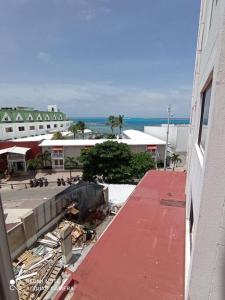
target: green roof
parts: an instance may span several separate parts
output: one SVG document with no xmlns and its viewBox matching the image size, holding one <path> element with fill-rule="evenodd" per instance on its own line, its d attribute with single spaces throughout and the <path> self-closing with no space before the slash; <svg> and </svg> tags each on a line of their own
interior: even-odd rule
<svg viewBox="0 0 225 300">
<path fill-rule="evenodd" d="M 68 119 L 65 113 L 59 112 L 37 111 L 39 110 L 22 110 L 4 109 L 0 109 L 0 123 L 5 123 L 26 122 L 32 122 L 53 121 L 64 121 L 68 120 Z"/>
</svg>

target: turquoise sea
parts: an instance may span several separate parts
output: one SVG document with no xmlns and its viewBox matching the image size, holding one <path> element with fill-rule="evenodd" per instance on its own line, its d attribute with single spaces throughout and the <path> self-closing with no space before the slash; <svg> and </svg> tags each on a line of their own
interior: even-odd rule
<svg viewBox="0 0 225 300">
<path fill-rule="evenodd" d="M 155 126 L 168 123 L 166 118 L 124 118 L 124 130 L 129 129 L 134 129 L 142 131 L 144 131 L 144 126 Z M 105 125 L 107 121 L 107 118 L 99 117 L 81 117 L 79 118 L 69 118 L 73 121 L 76 122 L 80 120 L 81 120 L 86 123 L 86 127 L 94 131 L 94 132 L 109 133 L 111 132 L 110 128 Z M 189 118 L 172 118 L 170 122 L 172 124 L 189 124 Z M 118 132 L 117 128 L 114 132 Z"/>
</svg>

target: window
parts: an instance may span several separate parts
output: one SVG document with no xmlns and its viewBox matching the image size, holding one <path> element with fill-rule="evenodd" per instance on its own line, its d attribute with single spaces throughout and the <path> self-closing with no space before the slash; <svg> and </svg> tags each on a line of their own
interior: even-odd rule
<svg viewBox="0 0 225 300">
<path fill-rule="evenodd" d="M 60 127 L 63 127 L 63 124 L 60 124 Z"/>
<path fill-rule="evenodd" d="M 50 129 L 51 127 L 49 123 L 47 126 L 47 129 Z"/>
<path fill-rule="evenodd" d="M 25 131 L 25 127 L 24 126 L 20 126 L 19 128 L 18 126 L 18 130 L 21 131 Z"/>
<path fill-rule="evenodd" d="M 208 124 L 209 113 L 211 97 L 212 81 L 210 83 L 204 91 L 202 95 L 202 99 L 201 116 L 200 123 L 199 134 L 198 143 L 202 151 L 203 150 L 204 152 L 205 148 L 207 134 Z"/>
<path fill-rule="evenodd" d="M 43 129 L 43 125 L 39 125 L 39 129 Z"/>
<path fill-rule="evenodd" d="M 13 132 L 13 128 L 11 127 L 7 127 L 6 129 L 5 127 L 5 132 L 8 133 Z"/>
<path fill-rule="evenodd" d="M 16 121 L 21 122 L 23 121 L 23 119 L 21 115 L 20 114 L 19 112 L 16 118 Z"/>
<path fill-rule="evenodd" d="M 57 124 L 54 124 L 54 128 L 57 128 Z"/>
<path fill-rule="evenodd" d="M 31 126 L 30 125 L 29 130 L 35 130 L 35 126 Z"/>
<path fill-rule="evenodd" d="M 190 215 L 190 220 L 189 218 L 190 222 L 190 252 L 192 249 L 192 242 L 193 234 L 194 218 L 193 207 L 193 203 L 191 199 Z"/>
<path fill-rule="evenodd" d="M 8 122 L 12 121 L 11 120 L 8 114 L 6 113 L 5 113 L 2 119 L 2 121 Z"/>
<path fill-rule="evenodd" d="M 42 119 L 41 115 L 39 114 L 38 113 L 37 120 L 39 121 L 43 120 Z"/>
</svg>

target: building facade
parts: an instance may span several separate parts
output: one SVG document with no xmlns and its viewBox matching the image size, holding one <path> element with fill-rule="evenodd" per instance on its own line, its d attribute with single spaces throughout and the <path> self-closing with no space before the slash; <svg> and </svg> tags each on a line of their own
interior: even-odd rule
<svg viewBox="0 0 225 300">
<path fill-rule="evenodd" d="M 59 112 L 57 106 L 52 105 L 48 107 L 48 111 L 41 111 L 23 107 L 7 108 L 0 108 L 0 140 L 7 140 L 26 137 L 39 135 L 48 133 L 56 131 L 67 131 L 71 123 L 63 112 Z"/>
<path fill-rule="evenodd" d="M 185 165 L 186 163 L 187 150 L 188 146 L 189 130 L 189 125 L 185 125 L 185 124 L 180 125 L 170 124 L 169 133 L 169 150 L 178 154 L 179 154 L 182 161 L 181 163 L 178 163 L 178 165 Z M 163 124 L 160 126 L 145 126 L 144 128 L 144 132 L 162 140 L 166 141 L 167 131 L 167 124 Z"/>
<path fill-rule="evenodd" d="M 186 228 L 186 300 L 220 300 L 225 299 L 225 289 L 224 285 L 225 271 L 225 1 L 221 0 L 201 0 L 201 7 L 193 89 L 191 115 L 190 136 L 188 148 L 188 166 L 186 190 L 187 200 L 186 215 L 187 219 Z"/>
<path fill-rule="evenodd" d="M 64 170 L 64 165 L 66 157 L 72 157 L 79 158 L 82 149 L 93 147 L 97 144 L 102 143 L 108 140 L 103 139 L 94 140 L 90 139 L 88 140 L 44 140 L 38 145 L 42 148 L 42 152 L 48 151 L 51 154 L 52 168 L 56 170 Z M 155 144 L 155 140 L 153 137 L 153 143 L 151 137 L 149 139 L 141 140 L 135 139 L 137 140 L 131 139 L 120 139 L 115 141 L 120 143 L 124 143 L 130 146 L 132 153 L 149 152 L 153 153 L 152 147 L 156 153 L 157 152 L 159 156 L 159 160 L 163 159 L 165 151 L 165 142 L 159 140 L 157 145 Z"/>
</svg>

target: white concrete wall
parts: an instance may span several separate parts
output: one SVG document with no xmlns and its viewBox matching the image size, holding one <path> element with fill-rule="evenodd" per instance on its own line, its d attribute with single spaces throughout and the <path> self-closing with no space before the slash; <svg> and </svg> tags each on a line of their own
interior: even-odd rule
<svg viewBox="0 0 225 300">
<path fill-rule="evenodd" d="M 48 133 L 48 132 L 53 130 L 62 131 L 66 131 L 70 125 L 70 121 L 47 121 L 43 122 L 26 122 L 10 123 L 0 124 L 0 140 L 4 140 L 11 139 L 26 137 L 44 134 Z M 14 132 L 6 133 L 6 128 L 9 128 L 7 127 L 12 127 Z M 23 131 L 19 131 L 18 128 L 23 126 L 26 129 Z M 30 130 L 30 126 L 35 126 L 35 130 Z M 43 129 L 39 129 L 39 125 L 43 125 Z M 54 124 L 58 124 L 56 128 L 55 129 Z M 50 128 L 47 128 L 47 125 L 50 125 Z"/>
<path fill-rule="evenodd" d="M 169 130 L 169 142 L 174 149 L 174 151 L 179 153 L 179 152 L 183 153 L 187 152 L 187 148 L 189 133 L 189 126 L 187 125 L 177 125 L 171 124 Z M 160 126 L 145 126 L 144 128 L 144 132 L 148 134 L 166 141 L 166 139 L 167 125 L 162 124 L 164 125 Z"/>
<path fill-rule="evenodd" d="M 167 125 L 163 125 L 161 126 L 145 126 L 144 128 L 144 132 L 155 137 L 163 140 L 166 141 L 166 139 Z M 169 142 L 174 148 L 176 144 L 177 132 L 177 127 L 172 124 L 170 125 L 169 138 Z"/>
<path fill-rule="evenodd" d="M 191 200 L 192 200 L 194 213 L 194 222 L 192 240 L 192 249 L 189 259 L 187 256 L 186 283 L 186 292 L 185 299 L 192 300 L 220 300 L 225 299 L 225 289 L 224 285 L 225 271 L 225 156 L 225 49 L 225 1 L 220 0 L 216 1 L 208 0 L 203 0 L 201 6 L 201 10 L 194 80 L 193 89 L 191 116 L 190 138 L 188 148 L 188 176 L 186 189 L 187 197 L 187 221 L 189 221 Z M 205 86 L 211 75 L 213 79 L 208 128 L 205 151 L 201 151 L 198 145 L 199 126 L 201 111 L 201 94 Z M 190 238 L 187 232 L 187 240 Z"/>
</svg>

